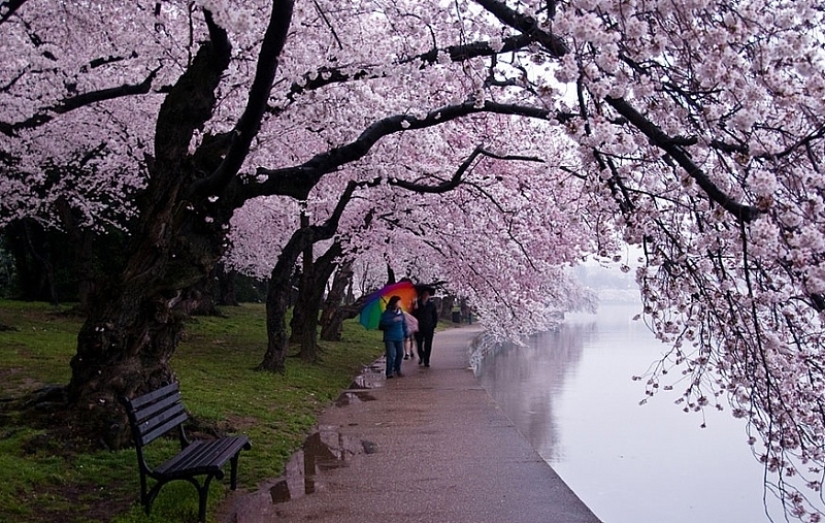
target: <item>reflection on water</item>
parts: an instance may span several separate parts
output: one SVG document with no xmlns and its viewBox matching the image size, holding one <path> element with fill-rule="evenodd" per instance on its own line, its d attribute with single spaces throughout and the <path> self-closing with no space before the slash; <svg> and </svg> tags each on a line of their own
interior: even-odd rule
<svg viewBox="0 0 825 523">
<path fill-rule="evenodd" d="M 301 450 L 295 453 L 287 463 L 285 473 L 281 478 L 276 479 L 269 489 L 272 503 L 280 503 L 295 499 L 307 494 L 311 494 L 324 489 L 321 473 L 326 470 L 347 466 L 350 457 L 366 450 L 364 443 L 340 434 L 334 427 L 321 426 L 306 439 Z"/>
<path fill-rule="evenodd" d="M 678 392 L 663 392 L 641 407 L 638 402 L 644 398 L 644 383 L 631 381 L 631 376 L 643 374 L 667 347 L 657 341 L 641 322 L 631 321 L 639 306 L 602 305 L 598 315 L 571 315 L 560 332 L 538 335 L 523 347 L 508 347 L 485 360 L 479 372 L 481 382 L 539 453 L 604 523 L 695 523 L 762 523 L 770 520 L 765 513 L 762 486 L 763 471 L 750 452 L 743 423 L 726 412 L 709 411 L 702 414 L 685 414 L 673 403 L 678 397 Z M 773 516 L 783 520 L 773 500 L 769 499 Z"/>
</svg>

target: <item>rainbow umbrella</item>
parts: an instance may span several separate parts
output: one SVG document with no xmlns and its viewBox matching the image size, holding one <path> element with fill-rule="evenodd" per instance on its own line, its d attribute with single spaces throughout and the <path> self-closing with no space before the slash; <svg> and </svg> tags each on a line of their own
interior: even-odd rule
<svg viewBox="0 0 825 523">
<path fill-rule="evenodd" d="M 400 302 L 402 310 L 408 312 L 412 312 L 413 303 L 417 297 L 416 289 L 413 283 L 409 281 L 404 281 L 390 284 L 374 292 L 368 296 L 363 307 L 360 312 L 359 321 L 367 330 L 377 329 L 380 321 L 381 315 L 386 309 L 387 303 L 392 296 L 396 295 L 402 298 Z"/>
</svg>

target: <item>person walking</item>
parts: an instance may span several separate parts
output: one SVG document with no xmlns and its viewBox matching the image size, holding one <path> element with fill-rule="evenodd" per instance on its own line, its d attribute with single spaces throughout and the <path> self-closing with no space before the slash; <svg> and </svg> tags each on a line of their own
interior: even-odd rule
<svg viewBox="0 0 825 523">
<path fill-rule="evenodd" d="M 418 329 L 418 321 L 413 315 L 402 310 L 407 326 L 407 335 L 404 341 L 404 355 L 403 359 L 405 360 L 414 358 L 414 347 L 415 345 L 414 336 Z"/>
<path fill-rule="evenodd" d="M 419 360 L 419 364 L 429 368 L 435 329 L 438 322 L 438 312 L 434 302 L 431 299 L 431 293 L 430 289 L 423 289 L 415 303 L 413 314 L 418 321 L 418 330 L 415 335 Z"/>
<path fill-rule="evenodd" d="M 386 367 L 386 377 L 389 379 L 395 376 L 402 377 L 401 364 L 404 353 L 404 341 L 407 336 L 407 327 L 403 312 L 399 307 L 400 300 L 399 296 L 394 295 L 389 299 L 386 309 L 382 314 L 379 324 L 379 328 L 384 332 L 383 339 L 385 343 Z"/>
</svg>

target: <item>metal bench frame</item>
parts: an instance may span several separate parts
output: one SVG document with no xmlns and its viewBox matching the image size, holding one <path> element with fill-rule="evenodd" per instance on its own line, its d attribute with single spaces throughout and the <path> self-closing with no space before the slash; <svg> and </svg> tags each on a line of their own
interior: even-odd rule
<svg viewBox="0 0 825 523">
<path fill-rule="evenodd" d="M 240 451 L 252 449 L 247 437 L 243 435 L 226 437 L 213 440 L 189 440 L 182 424 L 189 418 L 180 396 L 178 383 L 173 383 L 152 392 L 132 399 L 124 397 L 120 399 L 128 414 L 139 466 L 141 489 L 141 503 L 145 506 L 146 515 L 150 514 L 152 504 L 163 485 L 174 480 L 187 480 L 196 487 L 199 497 L 199 522 L 205 522 L 208 489 L 213 478 L 223 479 L 224 473 L 222 469 L 227 461 L 231 463 L 230 488 L 235 491 L 237 483 L 237 465 Z M 176 428 L 181 448 L 179 453 L 156 468 L 149 467 L 143 453 L 145 445 Z M 152 478 L 156 483 L 148 490 L 148 478 Z M 198 481 L 198 476 L 204 476 L 203 481 Z"/>
</svg>

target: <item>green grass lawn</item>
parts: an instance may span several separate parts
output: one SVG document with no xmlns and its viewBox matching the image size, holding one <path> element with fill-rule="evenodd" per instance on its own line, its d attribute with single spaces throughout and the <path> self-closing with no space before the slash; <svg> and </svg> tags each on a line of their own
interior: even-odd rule
<svg viewBox="0 0 825 523">
<path fill-rule="evenodd" d="M 0 331 L 0 521 L 29 522 L 146 522 L 197 521 L 197 497 L 194 487 L 186 482 L 174 482 L 164 487 L 154 504 L 151 517 L 146 517 L 138 503 L 139 481 L 134 449 L 80 453 L 42 428 L 32 427 L 8 408 L 11 402 L 47 385 L 65 385 L 70 379 L 69 361 L 76 349 L 76 336 L 82 321 L 44 304 L 0 301 L 0 324 L 15 328 L 10 331 Z M 265 309 L 261 304 L 221 308 L 222 317 L 196 317 L 188 324 L 185 338 L 175 353 L 171 364 L 179 379 L 184 402 L 194 418 L 227 431 L 248 434 L 253 450 L 242 452 L 239 464 L 239 489 L 253 490 L 263 480 L 280 476 L 287 461 L 315 426 L 318 415 L 347 387 L 364 366 L 383 354 L 380 331 L 366 331 L 354 320 L 345 323 L 342 342 L 320 342 L 323 352 L 320 364 L 308 364 L 297 358 L 288 358 L 284 375 L 253 371 L 266 350 Z M 215 507 L 228 487 L 226 481 L 212 483 L 207 518 L 213 520 Z M 175 451 L 175 441 L 156 441 L 149 448 L 157 458 Z"/>
</svg>

